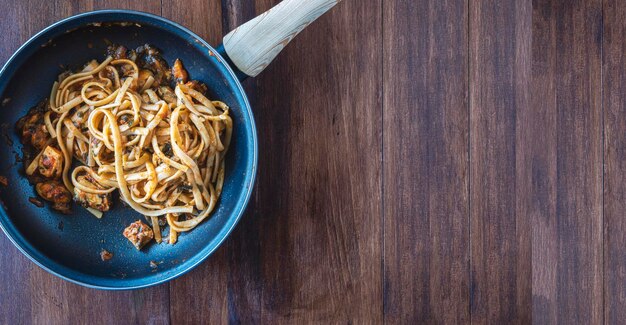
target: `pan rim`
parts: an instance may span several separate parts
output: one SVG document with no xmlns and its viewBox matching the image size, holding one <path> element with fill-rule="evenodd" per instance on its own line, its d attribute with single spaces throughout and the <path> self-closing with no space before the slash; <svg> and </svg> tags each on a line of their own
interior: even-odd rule
<svg viewBox="0 0 626 325">
<path fill-rule="evenodd" d="M 140 11 L 121 9 L 107 9 L 86 12 L 70 16 L 60 20 L 46 27 L 31 37 L 18 48 L 9 58 L 0 70 L 0 87 L 5 88 L 7 81 L 12 75 L 6 75 L 17 59 L 23 56 L 36 43 L 47 37 L 55 38 L 64 33 L 56 33 L 56 29 L 76 20 L 92 17 L 118 15 L 123 16 L 118 20 L 132 22 L 132 17 L 137 17 L 167 26 L 168 28 L 155 24 L 153 27 L 170 31 L 182 38 L 181 33 L 192 38 L 202 46 L 210 50 L 215 57 L 219 60 L 234 82 L 238 96 L 240 96 L 244 104 L 241 111 L 247 116 L 252 148 L 243 149 L 251 151 L 251 160 L 248 164 L 245 180 L 241 185 L 243 195 L 243 199 L 229 215 L 225 224 L 210 243 L 197 253 L 197 258 L 180 265 L 181 269 L 153 281 L 148 280 L 138 284 L 127 284 L 130 280 L 139 282 L 148 277 L 141 277 L 130 279 L 119 279 L 120 285 L 98 284 L 96 280 L 105 278 L 89 275 L 76 271 L 80 275 L 91 277 L 96 281 L 85 281 L 62 273 L 64 268 L 71 269 L 59 264 L 54 265 L 63 270 L 54 270 L 28 251 L 38 252 L 34 247 L 25 248 L 30 244 L 17 231 L 10 220 L 5 208 L 0 203 L 0 228 L 16 248 L 32 262 L 47 272 L 67 281 L 89 288 L 118 291 L 146 288 L 168 282 L 187 273 L 202 263 L 220 247 L 238 223 L 243 215 L 251 197 L 255 182 L 258 165 L 258 140 L 254 117 L 246 94 L 238 78 L 226 61 L 214 47 L 209 44 L 202 38 L 187 28 L 166 18 L 153 14 Z M 98 21 L 84 22 L 78 26 L 81 27 L 98 22 Z M 116 282 L 115 279 L 109 279 L 110 282 Z"/>
</svg>

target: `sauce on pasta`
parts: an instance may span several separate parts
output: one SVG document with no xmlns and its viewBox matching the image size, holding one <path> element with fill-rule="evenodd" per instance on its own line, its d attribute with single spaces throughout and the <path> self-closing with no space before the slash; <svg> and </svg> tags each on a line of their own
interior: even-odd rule
<svg viewBox="0 0 626 325">
<path fill-rule="evenodd" d="M 25 162 L 25 172 L 42 198 L 51 202 L 54 209 L 68 213 L 72 199 L 100 218 L 112 206 L 112 193 L 119 193 L 120 200 L 146 218 L 152 226 L 155 241 L 161 242 L 162 228 L 169 227 L 168 243 L 176 243 L 178 233 L 191 230 L 211 214 L 220 196 L 224 182 L 225 157 L 230 144 L 233 125 L 226 103 L 207 98 L 207 89 L 202 83 L 188 80 L 188 74 L 180 60 L 176 60 L 171 71 L 155 47 L 145 45 L 134 50 L 128 50 L 122 46 L 111 46 L 104 61 L 90 61 L 79 71 L 62 73 L 52 86 L 49 99 L 34 108 L 18 122 L 18 128 L 24 145 L 32 151 L 32 160 Z M 123 233 L 138 249 L 144 245 L 148 234 L 147 225 L 131 225 Z"/>
</svg>

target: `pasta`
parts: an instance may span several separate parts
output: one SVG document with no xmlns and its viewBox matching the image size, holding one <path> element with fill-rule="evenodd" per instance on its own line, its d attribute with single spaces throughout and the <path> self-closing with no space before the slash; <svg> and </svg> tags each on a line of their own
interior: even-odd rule
<svg viewBox="0 0 626 325">
<path fill-rule="evenodd" d="M 119 46 L 110 49 L 108 57 L 101 62 L 91 61 L 79 72 L 62 74 L 52 86 L 49 100 L 23 118 L 17 126 L 22 128 L 23 141 L 35 149 L 36 156 L 26 166 L 26 175 L 37 178 L 37 192 L 45 199 L 54 203 L 53 208 L 63 211 L 69 211 L 67 194 L 99 218 L 110 208 L 112 194 L 117 190 L 122 201 L 147 219 L 152 224 L 157 242 L 161 241 L 161 226 L 169 226 L 169 242 L 174 243 L 180 232 L 190 231 L 210 215 L 215 208 L 223 187 L 225 168 L 224 158 L 230 145 L 233 125 L 228 106 L 223 102 L 209 100 L 205 95 L 206 87 L 197 81 L 187 81 L 188 76 L 180 60 L 176 60 L 170 72 L 156 49 L 147 45 L 131 51 Z M 74 162 L 80 162 L 79 166 L 72 168 Z"/>
</svg>

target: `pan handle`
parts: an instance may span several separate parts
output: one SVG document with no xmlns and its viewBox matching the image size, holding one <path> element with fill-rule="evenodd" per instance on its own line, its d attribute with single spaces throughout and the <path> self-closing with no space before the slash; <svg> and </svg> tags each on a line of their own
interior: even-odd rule
<svg viewBox="0 0 626 325">
<path fill-rule="evenodd" d="M 268 11 L 240 26 L 226 35 L 223 40 L 223 49 L 218 49 L 225 51 L 229 60 L 243 73 L 247 76 L 256 76 L 263 71 L 285 46 L 301 31 L 311 23 L 342 0 L 284 0 Z"/>
</svg>

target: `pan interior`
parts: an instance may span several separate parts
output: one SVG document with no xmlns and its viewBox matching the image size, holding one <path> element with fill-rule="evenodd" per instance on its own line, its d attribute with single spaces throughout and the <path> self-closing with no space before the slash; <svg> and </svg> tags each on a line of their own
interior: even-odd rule
<svg viewBox="0 0 626 325">
<path fill-rule="evenodd" d="M 128 288 L 145 286 L 164 281 L 193 267 L 213 251 L 233 227 L 246 204 L 256 168 L 256 143 L 254 125 L 245 96 L 241 91 L 238 83 L 212 49 L 182 30 L 163 21 L 136 14 L 103 13 L 77 19 L 52 27 L 32 40 L 12 59 L 0 78 L 0 119 L 2 136 L 0 142 L 0 175 L 7 177 L 9 186 L 0 189 L 0 198 L 5 212 L 0 221 L 10 238 L 30 257 L 45 268 L 68 279 L 87 285 L 108 288 Z M 23 174 L 24 166 L 19 160 L 21 146 L 14 126 L 18 119 L 41 100 L 48 97 L 52 83 L 65 68 L 75 69 L 92 59 L 100 61 L 105 58 L 106 46 L 111 43 L 121 44 L 132 48 L 148 43 L 161 49 L 163 56 L 170 64 L 177 58 L 183 60 L 191 78 L 204 82 L 209 88 L 209 98 L 221 100 L 230 106 L 234 124 L 233 144 L 227 158 L 226 181 L 218 206 L 210 218 L 190 232 L 182 234 L 175 245 L 152 243 L 139 252 L 122 235 L 123 229 L 130 223 L 143 217 L 131 209 L 121 205 L 117 198 L 113 208 L 101 219 L 97 219 L 75 203 L 72 215 L 64 215 L 50 209 L 48 204 L 43 208 L 36 207 L 28 199 L 37 195 Z M 99 254 L 103 248 L 115 254 L 111 260 L 103 262 Z M 99 23 L 106 20 L 132 23 Z M 151 261 L 157 264 L 156 268 L 151 267 Z M 98 23 L 85 25 L 90 20 Z"/>
</svg>

